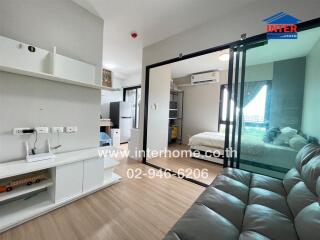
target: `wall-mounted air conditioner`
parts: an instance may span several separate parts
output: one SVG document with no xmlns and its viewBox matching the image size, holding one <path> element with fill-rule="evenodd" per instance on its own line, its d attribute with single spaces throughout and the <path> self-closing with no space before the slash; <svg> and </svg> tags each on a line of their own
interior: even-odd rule
<svg viewBox="0 0 320 240">
<path fill-rule="evenodd" d="M 220 76 L 218 71 L 213 71 L 209 72 L 196 74 L 191 75 L 191 84 L 194 85 L 204 84 L 213 83 L 217 83 L 219 82 L 219 78 Z"/>
</svg>

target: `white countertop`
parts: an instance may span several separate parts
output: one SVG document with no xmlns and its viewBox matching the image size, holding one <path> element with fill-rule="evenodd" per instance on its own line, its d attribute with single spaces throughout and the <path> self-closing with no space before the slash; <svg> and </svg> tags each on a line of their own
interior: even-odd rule
<svg viewBox="0 0 320 240">
<path fill-rule="evenodd" d="M 98 151 L 101 150 L 114 150 L 117 148 L 109 147 L 101 147 L 97 148 L 94 148 L 81 150 L 55 154 L 56 158 L 51 160 L 47 160 L 34 162 L 28 162 L 25 160 L 19 160 L 0 164 L 0 179 L 6 178 L 32 172 L 50 168 L 71 163 L 79 161 L 82 161 L 87 159 L 100 158 L 105 161 L 105 168 L 109 168 L 115 166 L 119 164 L 117 161 L 107 158 L 100 157 Z"/>
</svg>

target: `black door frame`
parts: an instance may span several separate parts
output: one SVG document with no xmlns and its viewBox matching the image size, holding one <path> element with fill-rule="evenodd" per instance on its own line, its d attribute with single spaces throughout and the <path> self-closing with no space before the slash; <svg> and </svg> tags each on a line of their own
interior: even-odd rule
<svg viewBox="0 0 320 240">
<path fill-rule="evenodd" d="M 135 128 L 137 128 L 137 117 L 139 113 L 138 112 L 138 107 L 137 109 L 138 103 L 137 97 L 138 95 L 138 89 L 141 89 L 141 85 L 137 85 L 135 86 L 127 87 L 123 88 L 123 100 L 125 103 L 126 99 L 126 91 L 135 90 L 136 97 L 135 100 L 135 107 L 136 105 L 135 112 Z"/>
<path fill-rule="evenodd" d="M 144 116 L 143 139 L 143 149 L 144 153 L 146 153 L 147 147 L 147 140 L 148 114 L 149 92 L 149 84 L 150 70 L 153 68 L 169 64 L 188 59 L 227 49 L 230 49 L 230 58 L 233 57 L 232 50 L 233 46 L 239 46 L 257 42 L 262 41 L 267 38 L 267 33 L 263 33 L 245 39 L 243 40 L 239 40 L 207 49 L 184 55 L 181 52 L 178 57 L 152 64 L 146 66 L 145 81 L 144 106 Z M 298 31 L 302 31 L 314 28 L 320 26 L 320 18 L 317 18 L 297 24 L 298 28 Z M 158 169 L 166 170 L 162 168 L 153 164 L 147 162 L 146 154 L 143 154 L 142 162 L 147 165 L 154 167 Z M 207 186 L 207 184 L 204 184 L 193 179 L 186 178 L 183 176 L 178 176 L 187 180 L 198 184 L 203 186 Z M 228 167 L 228 162 L 224 161 L 223 167 Z M 229 135 L 226 134 L 226 138 L 225 142 L 229 142 Z M 229 120 L 227 115 L 227 126 Z M 172 174 L 177 175 L 177 173 L 172 172 Z M 228 101 L 231 100 L 231 93 L 230 98 Z M 228 79 L 228 85 L 230 82 Z M 233 65 L 232 67 L 231 71 L 233 69 Z M 230 67 L 229 70 L 230 73 Z M 238 162 L 237 164 L 238 168 Z"/>
</svg>

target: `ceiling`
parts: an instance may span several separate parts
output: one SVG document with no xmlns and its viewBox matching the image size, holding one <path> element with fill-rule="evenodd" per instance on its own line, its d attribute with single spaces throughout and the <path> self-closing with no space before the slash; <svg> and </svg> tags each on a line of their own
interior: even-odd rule
<svg viewBox="0 0 320 240">
<path fill-rule="evenodd" d="M 81 6 L 98 16 L 104 18 L 104 42 L 103 65 L 124 78 L 131 74 L 141 71 L 142 59 L 142 49 L 146 46 L 167 38 L 185 30 L 204 23 L 214 18 L 218 18 L 226 15 L 236 8 L 242 7 L 255 0 L 178 0 L 72 0 Z M 134 41 L 130 36 L 131 31 L 136 31 L 139 35 Z"/>
<path fill-rule="evenodd" d="M 246 65 L 255 65 L 290 59 L 307 56 L 316 43 L 320 40 L 320 27 L 298 33 L 298 40 L 269 40 L 268 44 L 261 47 L 253 48 L 247 51 Z M 225 50 L 216 52 L 185 60 L 177 62 L 171 64 L 172 78 L 179 78 L 196 73 L 214 70 L 224 70 L 228 69 L 228 61 L 223 61 L 219 60 L 219 56 L 224 53 L 228 53 L 230 50 Z"/>
</svg>

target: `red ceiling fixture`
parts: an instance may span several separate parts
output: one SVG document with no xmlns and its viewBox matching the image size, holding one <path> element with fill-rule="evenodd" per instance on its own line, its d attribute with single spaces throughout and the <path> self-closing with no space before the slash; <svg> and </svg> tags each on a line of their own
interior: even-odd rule
<svg viewBox="0 0 320 240">
<path fill-rule="evenodd" d="M 131 37 L 134 39 L 136 39 L 138 36 L 137 32 L 131 32 Z"/>
</svg>

